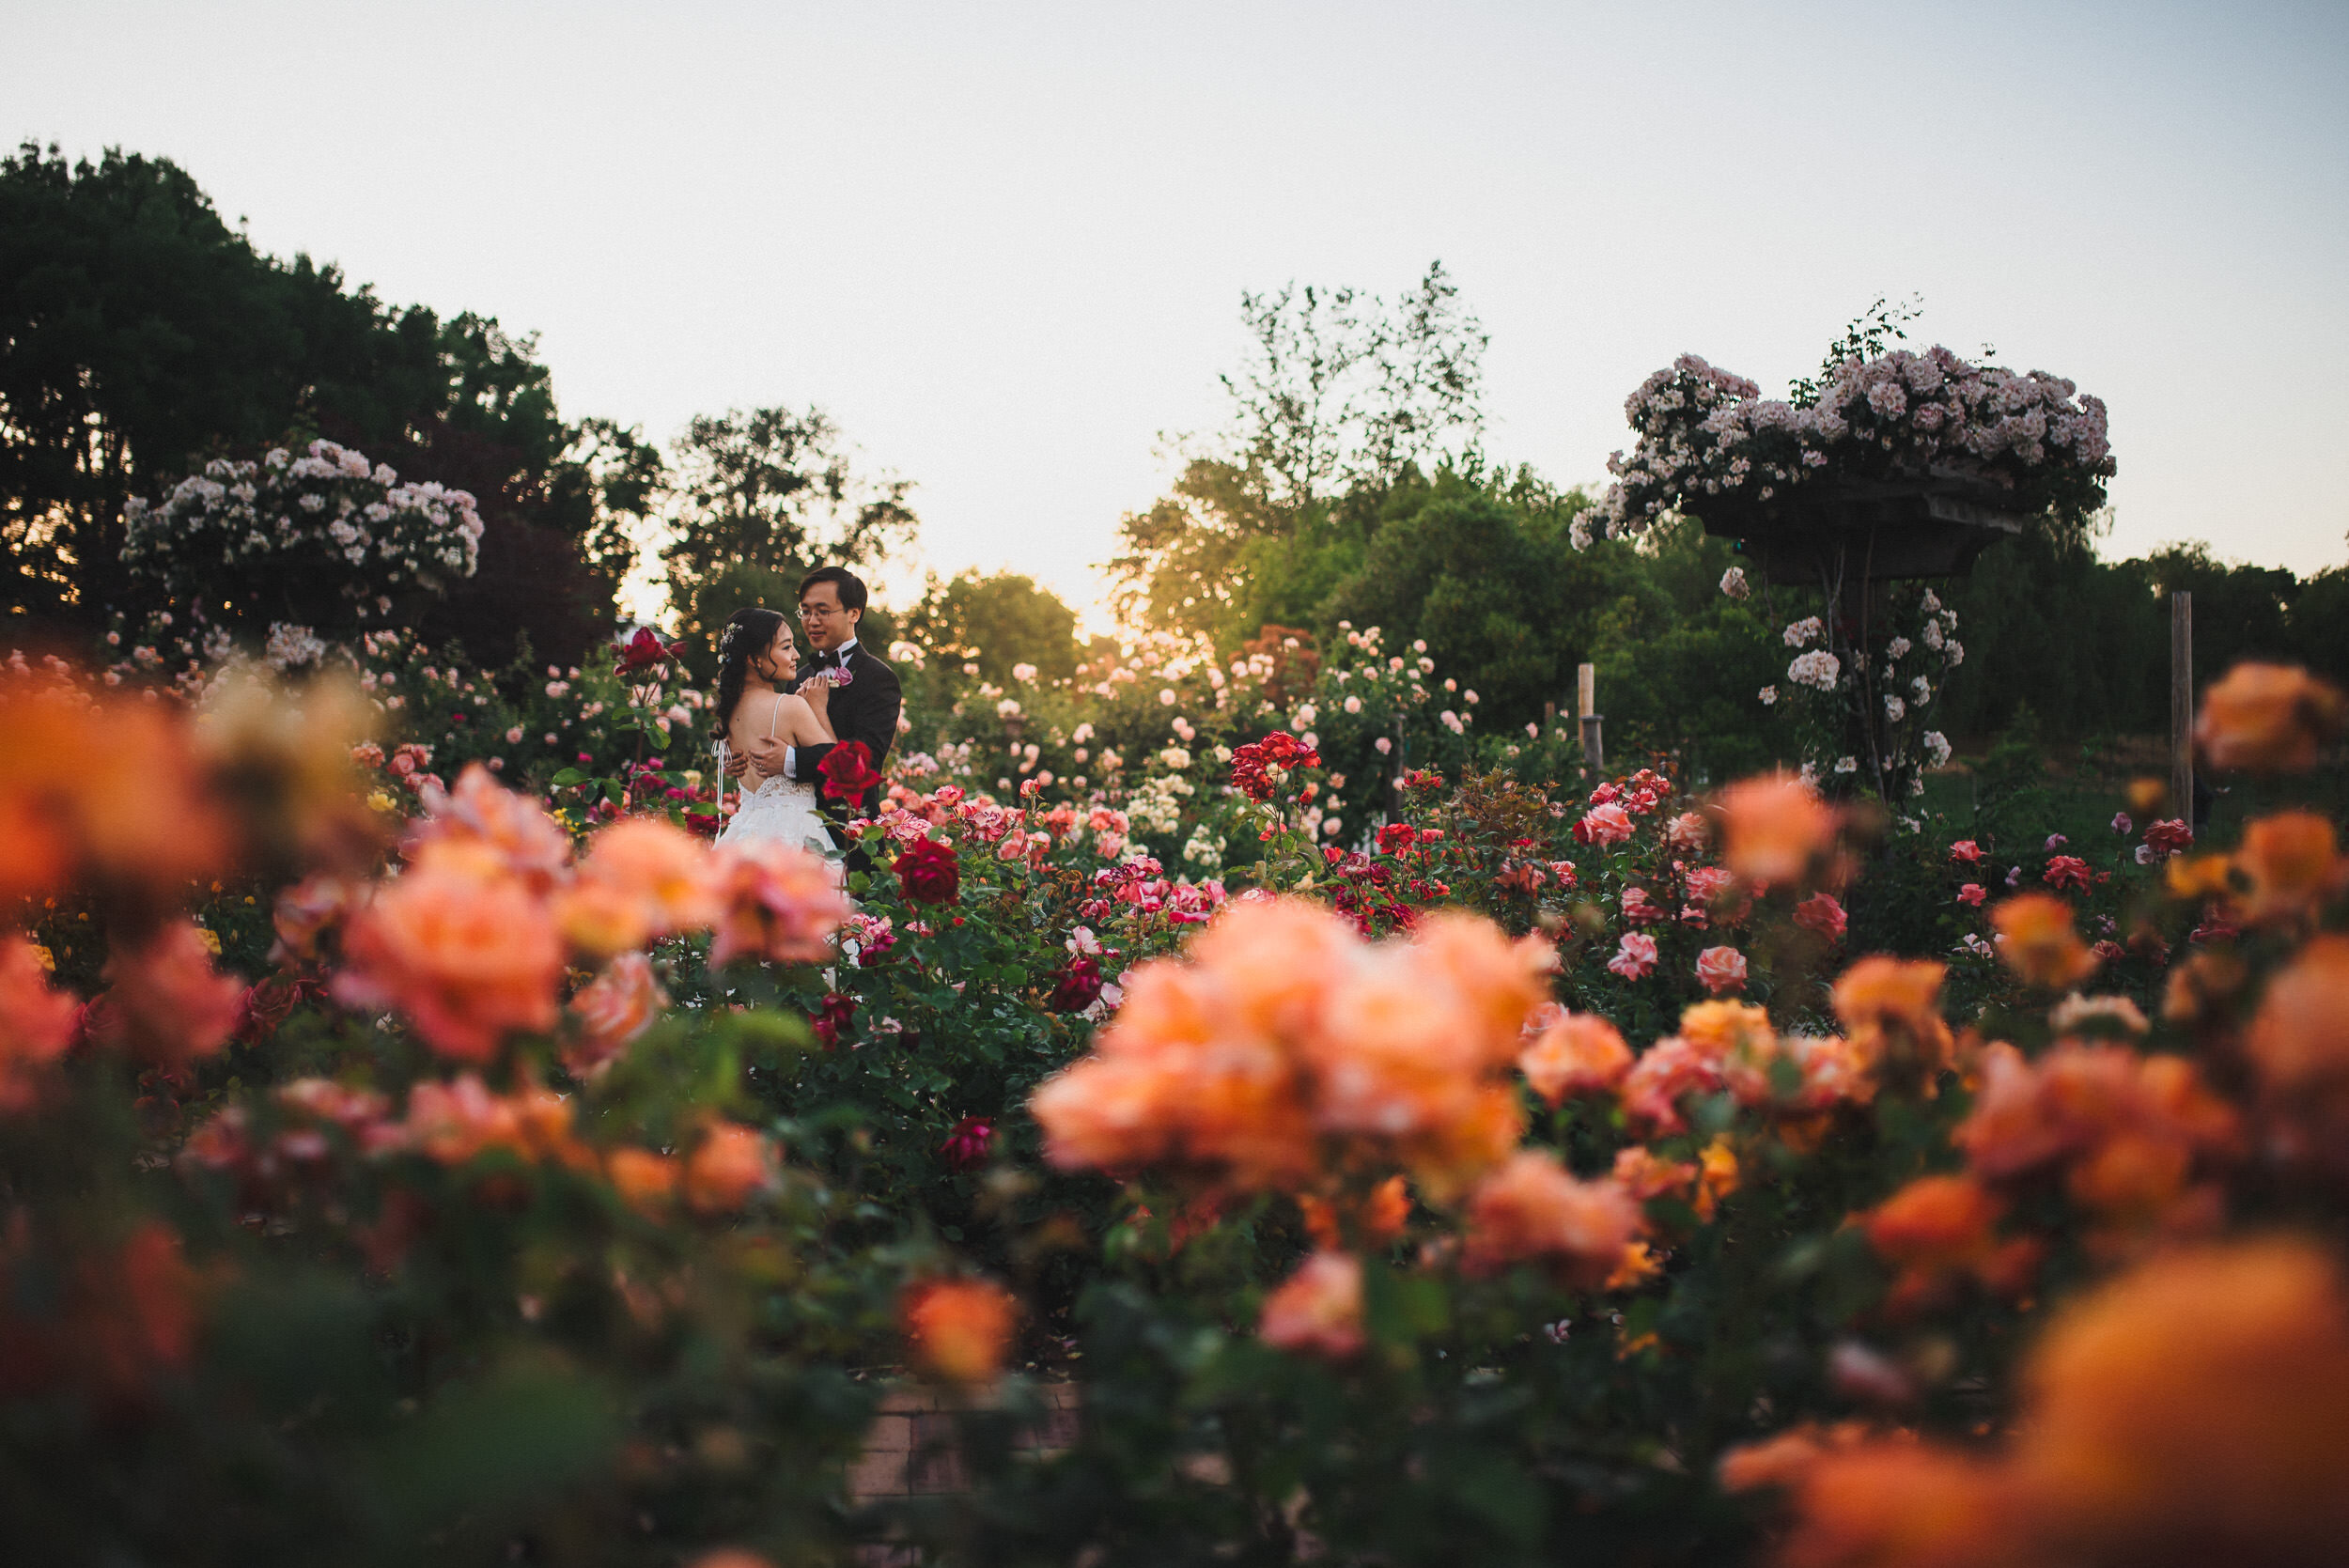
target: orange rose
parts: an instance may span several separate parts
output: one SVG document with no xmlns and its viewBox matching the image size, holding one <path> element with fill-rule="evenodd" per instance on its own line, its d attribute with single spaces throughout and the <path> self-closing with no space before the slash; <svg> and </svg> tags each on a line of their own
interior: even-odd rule
<svg viewBox="0 0 2349 1568">
<path fill-rule="evenodd" d="M 1313 1254 L 1298 1271 L 1268 1296 L 1263 1306 L 1258 1331 L 1260 1339 L 1278 1349 L 1339 1360 L 1357 1355 L 1367 1343 L 1362 1322 L 1362 1265 L 1360 1259 L 1349 1253 L 1323 1250 Z"/>
<path fill-rule="evenodd" d="M 678 1175 L 676 1160 L 646 1150 L 626 1147 L 613 1151 L 605 1160 L 607 1177 L 623 1201 L 641 1214 L 656 1219 L 663 1217 L 677 1187 Z"/>
<path fill-rule="evenodd" d="M 2249 892 L 2242 903 L 2244 919 L 2262 924 L 2306 921 L 2315 916 L 2341 889 L 2346 868 L 2338 853 L 2335 830 L 2329 819 L 2310 812 L 2289 812 L 2256 819 L 2246 828 L 2233 862 L 2250 882 Z"/>
<path fill-rule="evenodd" d="M 2337 1265 L 2312 1245 L 2274 1240 L 2164 1256 L 2098 1291 L 2060 1315 L 2030 1359 L 2021 1436 L 2010 1464 L 2029 1486 L 2061 1560 L 2108 1562 L 2336 1563 L 2349 1536 L 2349 1488 L 2341 1484 L 2340 1459 L 2349 1449 L 2349 1301 Z"/>
<path fill-rule="evenodd" d="M 910 1284 L 900 1297 L 900 1324 L 920 1365 L 929 1375 L 965 1385 L 990 1382 L 999 1374 L 1011 1342 L 1018 1305 L 1008 1294 L 990 1282 L 966 1280 L 930 1280 Z"/>
<path fill-rule="evenodd" d="M 1798 881 L 1814 862 L 1833 846 L 1839 815 L 1803 779 L 1781 771 L 1740 781 L 1721 792 L 1712 809 L 1724 832 L 1723 863 L 1747 881 L 1775 884 Z"/>
<path fill-rule="evenodd" d="M 2244 1045 L 2259 1078 L 2262 1098 L 2286 1134 L 2287 1152 L 2295 1156 L 2321 1155 L 2336 1165 L 2349 1165 L 2341 1152 L 2349 1126 L 2349 936 L 2326 933 L 2307 942 L 2291 963 L 2270 979 Z"/>
<path fill-rule="evenodd" d="M 1567 1285 L 1584 1290 L 1602 1286 L 1622 1264 L 1626 1250 L 1643 1227 L 1639 1206 L 1629 1192 L 1613 1181 L 1579 1182 L 1548 1151 L 1521 1151 L 1478 1184 L 1468 1201 L 1461 1266 L 1471 1275 L 1492 1275 L 1520 1262 L 1545 1265 Z"/>
<path fill-rule="evenodd" d="M 2315 765 L 2321 747 L 2338 737 L 2349 719 L 2349 701 L 2339 688 L 2299 667 L 2248 661 L 2235 665 L 2224 678 L 2205 690 L 2194 734 L 2203 755 L 2215 768 L 2267 773 L 2308 770 Z"/>
<path fill-rule="evenodd" d="M 2000 956 L 2026 983 L 2060 988 L 2077 984 L 2093 971 L 2099 962 L 2074 929 L 2072 906 L 2051 893 L 2030 892 L 2004 900 L 1993 908 L 1991 920 L 1998 935 Z"/>
<path fill-rule="evenodd" d="M 688 1203 L 704 1215 L 738 1213 L 753 1194 L 772 1185 L 776 1178 L 774 1153 L 769 1139 L 750 1128 L 723 1121 L 712 1124 L 687 1162 L 684 1186 Z"/>
<path fill-rule="evenodd" d="M 1518 1054 L 1517 1064 L 1535 1093 L 1553 1109 L 1569 1096 L 1612 1092 L 1631 1067 L 1633 1056 L 1621 1034 L 1610 1021 L 1595 1014 L 1567 1014 L 1559 1017 Z"/>
</svg>

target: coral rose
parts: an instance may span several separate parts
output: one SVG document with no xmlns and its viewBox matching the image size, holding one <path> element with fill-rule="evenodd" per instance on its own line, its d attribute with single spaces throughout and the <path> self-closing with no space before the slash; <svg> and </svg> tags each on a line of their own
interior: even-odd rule
<svg viewBox="0 0 2349 1568">
<path fill-rule="evenodd" d="M 2314 1155 L 2341 1169 L 2349 1164 L 2349 936 L 2325 934 L 2309 940 L 2286 967 L 2271 978 L 2248 1030 L 2245 1048 L 2258 1075 L 2262 1096 L 2284 1135 L 2284 1152 L 2299 1157 Z"/>
<path fill-rule="evenodd" d="M 1847 914 L 1838 900 L 1831 893 L 1820 893 L 1797 904 L 1792 917 L 1797 924 L 1813 932 L 1830 942 L 1840 941 L 1847 929 Z"/>
<path fill-rule="evenodd" d="M 720 912 L 708 962 L 718 969 L 739 957 L 749 956 L 778 963 L 824 961 L 832 955 L 832 937 L 852 911 L 827 862 L 813 853 L 776 842 L 757 840 L 721 846 L 716 855 Z"/>
<path fill-rule="evenodd" d="M 1610 845 L 1626 842 L 1632 836 L 1636 825 L 1624 806 L 1610 802 L 1592 808 L 1574 826 L 1572 833 L 1577 842 L 1587 844 Z"/>
<path fill-rule="evenodd" d="M 1745 956 L 1734 947 L 1717 946 L 1704 949 L 1699 954 L 1695 967 L 1698 979 L 1710 993 L 1717 996 L 1728 991 L 1743 988 L 1748 977 L 1748 965 Z"/>
<path fill-rule="evenodd" d="M 1832 847 L 1839 816 L 1813 787 L 1796 775 L 1781 772 L 1740 781 L 1722 791 L 1712 808 L 1724 836 L 1722 861 L 1735 874 L 1750 881 L 1776 884 L 1798 880 L 1813 862 Z"/>
<path fill-rule="evenodd" d="M 487 847 L 535 892 L 545 892 L 561 877 L 570 862 L 571 841 L 565 828 L 534 800 L 500 786 L 483 766 L 475 762 L 465 768 L 453 791 L 428 784 L 421 797 L 428 814 L 412 824 L 405 849 L 412 860 L 423 857 L 428 846 L 443 843 L 470 843 Z"/>
<path fill-rule="evenodd" d="M 957 853 L 953 846 L 926 838 L 911 843 L 892 865 L 906 897 L 913 903 L 935 906 L 953 903 L 959 894 L 959 872 Z"/>
<path fill-rule="evenodd" d="M 180 921 L 166 925 L 137 947 L 119 950 L 106 963 L 105 975 L 112 986 L 93 1031 L 109 1044 L 127 1048 L 143 1059 L 173 1066 L 219 1051 L 239 1023 L 246 987 L 236 979 L 214 971 L 210 950 L 192 922 Z"/>
<path fill-rule="evenodd" d="M 2097 959 L 2074 930 L 2072 905 L 2056 895 L 2032 892 L 2011 897 L 1994 907 L 1991 916 L 2001 958 L 2022 978 L 2031 984 L 2059 988 L 2077 985 L 2097 968 Z"/>
<path fill-rule="evenodd" d="M 1533 1091 L 1553 1109 L 1569 1096 L 1608 1093 L 1617 1086 L 1632 1065 L 1632 1053 L 1613 1024 L 1598 1015 L 1567 1013 L 1556 1019 L 1518 1054 L 1517 1064 Z"/>
<path fill-rule="evenodd" d="M 923 1371 L 952 1383 L 970 1385 L 992 1381 L 1001 1371 L 1016 1323 L 1017 1304 L 1009 1295 L 991 1282 L 967 1280 L 931 1280 L 910 1283 L 899 1298 L 900 1326 Z"/>
<path fill-rule="evenodd" d="M 1642 1223 L 1639 1206 L 1628 1191 L 1612 1180 L 1578 1181 L 1548 1151 L 1523 1150 L 1478 1184 L 1468 1200 L 1461 1261 L 1463 1271 L 1477 1276 L 1493 1275 L 1519 1263 L 1540 1263 L 1572 1288 L 1597 1289 L 1614 1273 Z"/>
<path fill-rule="evenodd" d="M 52 989 L 47 983 L 47 969 L 34 944 L 23 937 L 0 938 L 0 1112 L 22 1112 L 35 1105 L 45 1068 L 67 1049 L 73 1036 L 79 1006 L 73 996 Z"/>
<path fill-rule="evenodd" d="M 568 1007 L 577 1032 L 563 1047 L 562 1063 L 575 1077 L 585 1078 L 600 1073 L 651 1025 L 670 1001 L 655 977 L 649 959 L 641 953 L 626 953 L 612 961 L 603 973 L 572 997 Z"/>
<path fill-rule="evenodd" d="M 334 981 L 335 995 L 350 1006 L 397 1008 L 436 1051 L 459 1061 L 487 1061 L 510 1031 L 550 1031 L 560 1017 L 554 991 L 563 969 L 562 946 L 550 910 L 494 851 L 437 841 L 425 846 L 420 863 L 378 889 L 371 902 L 351 919 L 344 939 L 345 967 Z"/>
<path fill-rule="evenodd" d="M 1362 1313 L 1362 1264 L 1357 1256 L 1333 1250 L 1319 1250 L 1311 1255 L 1298 1271 L 1266 1297 L 1257 1332 L 1265 1343 L 1282 1350 L 1341 1360 L 1358 1354 L 1366 1344 Z"/>
<path fill-rule="evenodd" d="M 2247 661 L 2234 666 L 2223 679 L 2205 689 L 2194 736 L 2204 757 L 2216 768 L 2266 773 L 2306 770 L 2315 766 L 2321 747 L 2339 737 L 2349 720 L 2349 700 L 2339 688 L 2299 667 Z"/>
</svg>

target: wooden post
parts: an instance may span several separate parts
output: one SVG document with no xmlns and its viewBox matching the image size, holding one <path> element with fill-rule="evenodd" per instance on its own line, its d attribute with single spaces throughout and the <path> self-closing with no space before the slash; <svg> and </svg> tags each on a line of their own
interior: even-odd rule
<svg viewBox="0 0 2349 1568">
<path fill-rule="evenodd" d="M 2195 709 L 2192 643 L 2192 597 L 2190 592 L 2173 590 L 2170 596 L 2171 611 L 2171 681 L 2170 685 L 2172 809 L 2177 817 L 2192 826 L 2194 807 L 2194 769 L 2193 738 Z"/>
<path fill-rule="evenodd" d="M 1578 671 L 1578 691 L 1579 733 L 1585 766 L 1595 769 L 1604 770 L 1604 760 L 1601 718 L 1595 704 L 1595 666 L 1587 662 L 1579 665 Z"/>
</svg>

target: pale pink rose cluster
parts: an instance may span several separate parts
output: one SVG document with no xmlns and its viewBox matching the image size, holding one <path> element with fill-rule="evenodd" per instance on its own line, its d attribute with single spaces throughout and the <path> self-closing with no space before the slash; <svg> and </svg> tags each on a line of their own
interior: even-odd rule
<svg viewBox="0 0 2349 1568">
<path fill-rule="evenodd" d="M 1809 407 L 1760 397 L 1757 384 L 1688 354 L 1650 377 L 1626 402 L 1626 418 L 1641 438 L 1633 453 L 1611 456 L 1609 466 L 1616 481 L 1588 515 L 1588 522 L 1604 536 L 1641 531 L 1663 513 L 1718 495 L 1746 493 L 1765 501 L 1830 467 L 1869 473 L 1943 471 L 2012 489 L 2065 470 L 2095 481 L 2114 473 L 2105 405 L 2061 377 L 1973 365 L 1938 345 L 1921 355 L 1901 350 L 1836 366 Z"/>
<path fill-rule="evenodd" d="M 179 563 L 218 555 L 225 566 L 258 566 L 281 557 L 331 583 L 365 615 L 387 608 L 387 596 L 417 587 L 439 594 L 454 580 L 474 575 L 483 526 L 474 495 L 431 482 L 403 484 L 388 465 L 373 464 L 361 453 L 323 440 L 312 442 L 301 458 L 273 448 L 259 462 L 214 459 L 175 486 L 159 505 L 134 496 L 124 505 L 125 543 L 120 557 L 132 575 L 169 582 Z"/>
</svg>

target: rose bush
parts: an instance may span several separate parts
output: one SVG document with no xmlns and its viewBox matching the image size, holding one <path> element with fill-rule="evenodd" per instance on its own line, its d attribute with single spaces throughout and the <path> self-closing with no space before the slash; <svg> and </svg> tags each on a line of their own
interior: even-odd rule
<svg viewBox="0 0 2349 1568">
<path fill-rule="evenodd" d="M 23 934 L 0 947 L 0 1163 L 10 1198 L 0 1381 L 11 1516 L 44 1555 L 671 1562 L 728 1544 L 813 1560 L 888 1539 L 981 1563 L 1079 1557 L 1710 1561 L 1783 1549 L 1789 1560 L 2137 1560 L 2156 1545 L 2237 1560 L 2323 1560 L 2341 1540 L 2321 1471 L 2339 1343 L 2344 862 L 2329 820 L 2277 811 L 2218 852 L 2139 802 L 2095 845 L 1989 828 L 1896 831 L 1787 773 L 1701 788 L 1663 765 L 1577 780 L 1567 753 L 1344 706 L 1361 680 L 1412 710 L 1433 675 L 1363 633 L 1344 657 L 1120 681 L 1054 743 L 1100 768 L 1101 722 L 1178 753 L 1115 796 L 1004 751 L 1000 792 L 930 753 L 848 829 L 872 867 L 848 878 L 783 847 L 712 852 L 674 817 L 711 815 L 660 743 L 695 718 L 658 661 L 545 676 L 590 763 L 491 770 L 471 725 L 391 730 L 517 700 L 392 640 L 349 678 L 273 698 L 206 669 L 188 713 L 58 667 L 27 667 L 0 699 L 0 880 Z M 887 1376 L 957 1389 L 961 1494 L 858 1508 L 847 1478 Z M 2208 707 L 2212 759 L 2284 768 L 2321 753 L 2335 710 L 2317 693 Z M 1393 821 L 1353 820 L 1349 757 L 1403 737 L 1457 750 L 1392 763 Z M 1082 1385 L 1082 1417 L 1046 1449 L 1014 1443 L 1048 1376 Z M 1233 880 L 1175 875 L 1152 851 L 1209 826 L 1236 850 Z M 141 759 L 134 795 L 74 765 L 95 750 Z M 2243 1461 L 2201 1465 L 2160 1436 L 2208 1429 Z M 2246 1306 L 2203 1355 L 2216 1301 Z"/>
</svg>

